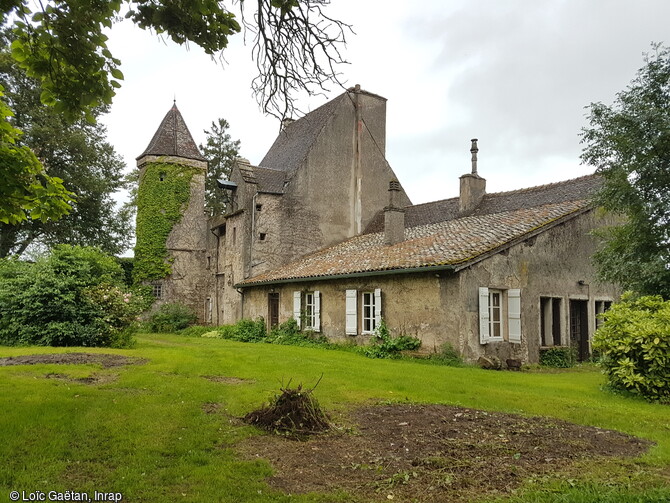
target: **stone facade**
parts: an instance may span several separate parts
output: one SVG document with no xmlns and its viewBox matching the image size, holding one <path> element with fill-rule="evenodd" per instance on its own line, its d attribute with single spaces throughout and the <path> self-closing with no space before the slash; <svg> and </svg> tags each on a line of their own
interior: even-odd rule
<svg viewBox="0 0 670 503">
<path fill-rule="evenodd" d="M 192 305 L 204 323 L 225 324 L 244 318 L 264 317 L 269 327 L 291 317 L 334 340 L 368 342 L 383 317 L 392 334 L 413 335 L 422 340 L 422 351 L 437 351 L 448 342 L 470 361 L 486 355 L 537 363 L 541 347 L 575 345 L 583 358 L 588 356 L 596 315 L 620 296 L 616 286 L 596 284 L 590 258 L 596 246 L 590 231 L 604 224 L 588 201 L 600 183 L 594 176 L 519 191 L 486 194 L 486 182 L 477 172 L 477 140 L 472 140 L 472 171 L 460 178 L 461 197 L 413 206 L 385 158 L 385 99 L 355 87 L 296 121 L 288 122 L 259 166 L 239 158 L 228 181 L 220 184 L 233 201 L 227 215 L 207 219 L 204 214 L 204 173 L 193 177 L 189 204 L 166 242 L 174 272 L 163 280 L 164 300 Z M 180 130 L 175 134 L 159 130 L 139 162 L 147 164 L 156 156 L 189 165 L 203 163 L 180 116 L 162 121 Z M 189 148 L 171 145 L 170 137 Z"/>
</svg>

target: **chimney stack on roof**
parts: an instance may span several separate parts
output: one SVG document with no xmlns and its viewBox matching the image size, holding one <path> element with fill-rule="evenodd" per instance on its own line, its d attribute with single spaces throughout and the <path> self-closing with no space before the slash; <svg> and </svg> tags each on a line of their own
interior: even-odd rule
<svg viewBox="0 0 670 503">
<path fill-rule="evenodd" d="M 460 212 L 465 214 L 473 212 L 481 201 L 486 192 L 486 180 L 478 175 L 477 170 L 477 153 L 479 151 L 476 138 L 471 140 L 471 147 L 470 151 L 472 155 L 471 160 L 472 166 L 471 173 L 460 176 L 460 187 L 459 208 Z"/>
<path fill-rule="evenodd" d="M 405 228 L 405 210 L 397 204 L 401 189 L 400 184 L 397 180 L 391 180 L 389 184 L 389 205 L 384 208 L 384 243 L 387 245 L 392 245 L 404 240 Z"/>
</svg>

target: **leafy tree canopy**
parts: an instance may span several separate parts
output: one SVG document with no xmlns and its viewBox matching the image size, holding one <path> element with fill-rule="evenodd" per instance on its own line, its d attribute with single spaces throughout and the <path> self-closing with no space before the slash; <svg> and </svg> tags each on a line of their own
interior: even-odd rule
<svg viewBox="0 0 670 503">
<path fill-rule="evenodd" d="M 122 12 L 140 28 L 153 30 L 158 34 L 165 34 L 178 44 L 193 42 L 213 56 L 226 48 L 229 38 L 245 28 L 253 34 L 253 55 L 260 73 L 251 85 L 263 110 L 281 117 L 293 114 L 295 93 L 301 91 L 313 94 L 322 90 L 327 82 L 339 83 L 336 65 L 344 62 L 340 51 L 350 26 L 329 17 L 322 10 L 331 0 L 256 0 L 254 16 L 244 17 L 244 8 L 250 2 L 230 0 L 230 7 L 239 8 L 241 23 L 225 3 L 217 0 L 67 0 L 44 0 L 34 4 L 28 0 L 1 0 L 0 5 L 0 25 L 11 23 L 16 39 L 11 44 L 12 56 L 28 76 L 40 81 L 40 99 L 70 120 L 82 117 L 94 123 L 96 108 L 110 104 L 123 79 L 119 60 L 110 52 L 104 30 L 122 19 Z M 67 213 L 73 195 L 66 190 L 58 178 L 47 175 L 28 149 L 14 146 L 20 132 L 7 121 L 12 112 L 5 102 L 0 101 L 0 178 L 9 181 L 0 196 L 0 222 L 12 223 L 28 219 L 55 219 Z"/>
<path fill-rule="evenodd" d="M 200 145 L 200 150 L 208 160 L 208 170 L 206 181 L 205 207 L 210 215 L 219 215 L 225 213 L 228 202 L 217 185 L 217 180 L 228 180 L 235 161 L 239 154 L 240 140 L 233 141 L 231 137 L 227 132 L 229 125 L 225 119 L 219 118 L 217 122 L 212 122 L 210 130 L 205 130 L 206 138 L 206 145 Z"/>
<path fill-rule="evenodd" d="M 614 282 L 642 294 L 658 294 L 670 299 L 670 49 L 656 44 L 652 53 L 645 56 L 645 63 L 627 89 L 618 94 L 613 105 L 594 103 L 590 105 L 589 126 L 582 131 L 582 141 L 585 145 L 581 157 L 584 162 L 593 166 L 603 179 L 603 186 L 596 201 L 607 210 L 623 217 L 620 225 L 609 227 L 600 232 L 604 243 L 594 258 L 601 279 Z"/>
<path fill-rule="evenodd" d="M 11 223 L 0 223 L 0 257 L 11 255 L 21 255 L 29 246 L 42 245 L 49 247 L 61 243 L 97 246 L 108 253 L 119 254 L 129 245 L 132 232 L 129 210 L 116 211 L 111 195 L 123 187 L 122 174 L 124 163 L 105 139 L 106 129 L 100 124 L 90 124 L 81 118 L 71 124 L 52 108 L 41 103 L 39 82 L 22 72 L 7 52 L 0 52 L 0 83 L 6 88 L 6 100 L 15 112 L 10 122 L 25 133 L 16 140 L 17 146 L 28 151 L 32 150 L 51 176 L 63 180 L 64 187 L 77 192 L 77 199 L 70 203 L 71 211 L 67 216 L 56 221 L 52 220 L 28 219 Z M 96 119 L 105 109 L 100 107 L 91 112 Z"/>
</svg>

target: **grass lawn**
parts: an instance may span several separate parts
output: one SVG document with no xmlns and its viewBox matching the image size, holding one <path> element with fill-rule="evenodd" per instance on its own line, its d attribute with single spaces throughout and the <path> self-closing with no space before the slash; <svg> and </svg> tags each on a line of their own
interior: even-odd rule
<svg viewBox="0 0 670 503">
<path fill-rule="evenodd" d="M 584 465 L 582 478 L 566 481 L 556 478 L 528 481 L 510 501 L 620 502 L 670 501 L 670 407 L 619 396 L 600 390 L 605 380 L 597 368 L 587 367 L 559 373 L 522 373 L 485 371 L 474 368 L 452 368 L 405 361 L 371 360 L 350 352 L 260 344 L 247 344 L 215 339 L 148 334 L 140 336 L 134 350 L 0 347 L 0 357 L 78 351 L 119 354 L 148 359 L 147 364 L 105 368 L 95 364 L 77 365 L 38 364 L 0 367 L 0 501 L 9 501 L 10 491 L 36 491 L 119 492 L 130 502 L 223 502 L 352 501 L 355 495 L 337 494 L 288 495 L 272 490 L 264 480 L 273 472 L 265 460 L 244 461 L 235 453 L 235 443 L 259 432 L 232 419 L 258 407 L 290 380 L 310 387 L 324 374 L 314 394 L 324 408 L 335 413 L 372 400 L 446 404 L 529 415 L 549 416 L 585 425 L 617 430 L 654 441 L 657 445 L 639 459 Z M 206 379 L 202 376 L 228 376 L 246 380 L 233 384 Z M 221 404 L 219 414 L 206 414 L 202 407 L 207 403 Z M 76 380 L 93 376 L 100 380 L 94 385 Z"/>
</svg>

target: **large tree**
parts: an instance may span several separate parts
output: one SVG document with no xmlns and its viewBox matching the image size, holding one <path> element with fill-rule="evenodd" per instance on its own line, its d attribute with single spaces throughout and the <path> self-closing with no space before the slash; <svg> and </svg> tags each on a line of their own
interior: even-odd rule
<svg viewBox="0 0 670 503">
<path fill-rule="evenodd" d="M 253 34 L 252 52 L 260 73 L 251 85 L 264 111 L 280 116 L 291 115 L 294 110 L 296 92 L 318 93 L 328 81 L 339 83 L 336 65 L 344 62 L 340 52 L 349 26 L 326 15 L 323 10 L 331 0 L 256 0 L 253 16 L 244 16 L 244 8 L 250 4 L 244 0 L 224 2 L 213 0 L 43 0 L 34 4 L 28 0 L 1 0 L 0 5 L 0 24 L 11 23 L 16 37 L 12 44 L 12 54 L 26 74 L 40 81 L 42 102 L 51 106 L 70 120 L 83 116 L 93 123 L 95 108 L 110 104 L 123 76 L 119 68 L 121 62 L 113 56 L 106 45 L 107 37 L 102 31 L 121 19 L 122 10 L 139 27 L 167 35 L 178 44 L 196 43 L 208 54 L 216 55 L 226 48 L 229 37 L 240 32 L 243 26 Z M 17 165 L 16 158 L 20 156 L 10 147 L 18 133 L 13 129 L 7 133 L 9 111 L 0 96 L 0 177 L 17 186 L 14 192 L 25 200 L 17 199 L 12 206 L 4 196 L 0 201 L 0 221 L 12 222 L 33 217 L 56 217 L 67 210 L 68 194 L 31 159 Z M 237 8 L 243 23 L 238 22 L 232 7 Z"/>
<path fill-rule="evenodd" d="M 208 161 L 208 171 L 206 179 L 206 186 L 205 203 L 206 209 L 210 215 L 219 215 L 224 213 L 229 202 L 225 198 L 225 193 L 217 186 L 217 180 L 228 180 L 233 166 L 239 152 L 240 146 L 240 140 L 233 141 L 228 131 L 229 125 L 225 119 L 219 118 L 217 122 L 212 122 L 210 130 L 205 130 L 206 140 L 205 145 L 200 144 L 200 149 Z"/>
<path fill-rule="evenodd" d="M 31 149 L 51 176 L 55 176 L 62 180 L 65 187 L 77 193 L 76 200 L 71 203 L 72 209 L 68 215 L 58 221 L 50 220 L 28 219 L 13 223 L 0 223 L 0 257 L 11 255 L 21 255 L 26 249 L 40 245 L 48 247 L 62 243 L 96 246 L 109 253 L 119 254 L 129 245 L 132 234 L 129 211 L 116 209 L 112 194 L 125 187 L 122 180 L 125 164 L 106 140 L 106 128 L 100 124 L 92 124 L 80 118 L 72 123 L 67 121 L 51 107 L 41 104 L 39 83 L 19 69 L 7 52 L 0 52 L 0 84 L 5 87 L 7 101 L 14 111 L 12 124 L 25 132 L 16 143 Z M 104 107 L 98 107 L 91 112 L 96 119 L 103 111 Z"/>
<path fill-rule="evenodd" d="M 627 89 L 618 94 L 613 104 L 594 103 L 590 105 L 589 126 L 582 131 L 582 140 L 585 145 L 582 155 L 583 162 L 594 166 L 603 179 L 603 185 L 596 201 L 608 211 L 621 216 L 621 224 L 601 230 L 602 246 L 594 257 L 601 279 L 617 283 L 628 289 L 644 294 L 658 294 L 670 299 L 670 48 L 655 45 L 652 53 L 645 55 L 645 63 Z"/>
</svg>

